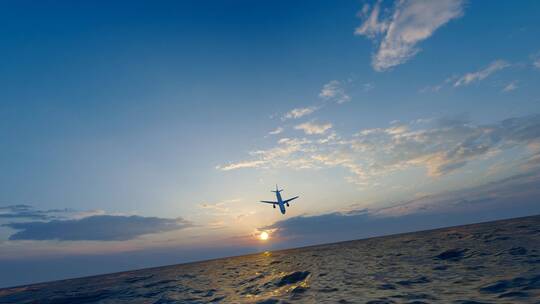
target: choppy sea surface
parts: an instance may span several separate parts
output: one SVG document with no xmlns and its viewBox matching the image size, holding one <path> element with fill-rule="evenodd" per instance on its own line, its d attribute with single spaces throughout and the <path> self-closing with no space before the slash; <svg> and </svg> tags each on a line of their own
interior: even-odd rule
<svg viewBox="0 0 540 304">
<path fill-rule="evenodd" d="M 469 304 L 492 303 L 540 303 L 540 216 L 529 217 L 354 241 L 221 259 L 209 261 L 156 268 L 18 287 L 0 290 L 0 303 L 255 303 L 368 303 L 373 304 L 396 303 L 454 303 Z"/>
</svg>

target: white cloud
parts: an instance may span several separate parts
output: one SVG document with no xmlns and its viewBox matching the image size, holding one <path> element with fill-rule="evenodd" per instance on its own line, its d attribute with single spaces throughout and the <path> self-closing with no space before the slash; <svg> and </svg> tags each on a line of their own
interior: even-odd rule
<svg viewBox="0 0 540 304">
<path fill-rule="evenodd" d="M 297 108 L 293 109 L 285 114 L 282 118 L 283 120 L 288 119 L 295 119 L 303 117 L 307 115 L 311 114 L 317 110 L 318 110 L 318 107 L 314 106 L 309 106 L 311 107 Z"/>
<path fill-rule="evenodd" d="M 199 204 L 199 207 L 203 209 L 211 210 L 220 214 L 228 214 L 230 209 L 229 206 L 231 203 L 235 203 L 241 201 L 241 199 L 237 198 L 233 199 L 224 200 L 216 203 L 203 203 Z"/>
<path fill-rule="evenodd" d="M 343 83 L 337 80 L 332 80 L 323 86 L 322 90 L 319 94 L 319 97 L 325 100 L 334 101 L 339 104 L 347 102 L 351 100 L 350 96 L 346 93 L 344 88 Z"/>
<path fill-rule="evenodd" d="M 281 133 L 285 130 L 284 129 L 283 127 L 279 127 L 274 130 L 269 132 L 269 135 L 276 135 Z"/>
<path fill-rule="evenodd" d="M 222 166 L 217 166 L 216 169 L 224 171 L 234 170 L 244 168 L 259 168 L 282 167 L 306 168 L 311 166 L 310 164 L 302 160 L 295 161 L 293 160 L 295 153 L 309 153 L 310 148 L 306 147 L 312 142 L 306 139 L 300 139 L 282 138 L 278 140 L 278 145 L 275 147 L 270 149 L 253 151 L 248 154 L 257 159 L 253 160 L 241 161 Z"/>
<path fill-rule="evenodd" d="M 260 161 L 254 160 L 256 161 L 245 161 L 241 162 L 233 163 L 223 166 L 218 166 L 215 168 L 223 171 L 226 171 L 238 169 L 243 168 L 256 168 L 266 163 L 264 161 Z"/>
<path fill-rule="evenodd" d="M 368 92 L 374 89 L 375 87 L 376 86 L 372 83 L 365 83 L 362 85 L 364 92 Z"/>
<path fill-rule="evenodd" d="M 463 75 L 453 75 L 447 78 L 443 81 L 438 84 L 426 86 L 419 90 L 420 93 L 437 93 L 442 89 L 448 86 L 458 87 L 465 86 L 472 84 L 472 83 L 481 81 L 487 78 L 498 71 L 502 70 L 511 66 L 511 64 L 503 60 L 495 60 L 489 64 L 489 65 L 482 69 L 474 72 L 470 72 Z M 517 89 L 517 81 L 513 81 L 503 88 L 503 92 L 508 92 Z"/>
<path fill-rule="evenodd" d="M 379 35 L 383 34 L 387 31 L 389 24 L 387 21 L 379 21 L 380 9 L 380 2 L 382 1 L 377 1 L 370 13 L 370 8 L 369 4 L 364 4 L 361 11 L 359 15 L 365 22 L 359 27 L 355 29 L 355 34 L 359 35 L 363 35 L 373 39 Z"/>
<path fill-rule="evenodd" d="M 308 122 L 300 124 L 294 127 L 295 129 L 305 131 L 303 132 L 309 135 L 319 134 L 323 134 L 328 130 L 332 128 L 332 124 L 328 123 L 320 124 L 312 122 Z"/>
<path fill-rule="evenodd" d="M 325 132 L 330 134 L 324 138 L 317 140 L 309 140 L 302 138 L 281 138 L 274 148 L 251 152 L 252 160 L 243 161 L 221 168 L 223 170 L 249 167 L 272 168 L 314 169 L 320 168 L 339 167 L 346 169 L 351 174 L 345 177 L 348 181 L 363 186 L 373 186 L 379 184 L 382 176 L 412 168 L 425 168 L 428 176 L 434 177 L 443 176 L 456 171 L 477 160 L 492 158 L 499 152 L 517 147 L 527 148 L 536 143 L 540 144 L 540 114 L 510 119 L 490 124 L 475 125 L 465 119 L 418 119 L 407 123 L 395 122 L 386 128 L 377 128 L 360 130 L 348 138 L 344 138 L 333 132 L 327 132 L 332 126 L 316 128 L 310 125 L 297 127 L 307 133 Z M 244 164 L 256 164 L 251 167 Z"/>
<path fill-rule="evenodd" d="M 343 82 L 336 80 L 332 80 L 324 85 L 318 96 L 326 102 L 319 105 L 308 106 L 308 107 L 295 108 L 291 110 L 284 114 L 281 118 L 283 120 L 292 119 L 296 119 L 304 117 L 311 114 L 320 109 L 324 107 L 329 102 L 334 102 L 340 104 L 347 102 L 351 100 L 350 96 L 346 93 Z M 374 87 L 374 85 L 370 83 L 363 84 L 363 87 L 365 92 L 372 90 Z"/>
<path fill-rule="evenodd" d="M 505 92 L 510 92 L 516 90 L 518 88 L 517 81 L 516 82 L 515 80 L 511 82 L 504 87 L 502 91 Z"/>
<path fill-rule="evenodd" d="M 442 89 L 448 85 L 451 85 L 454 81 L 460 77 L 457 75 L 453 75 L 449 77 L 448 77 L 442 82 L 438 84 L 429 86 L 426 86 L 418 91 L 421 93 L 429 93 L 427 92 L 435 93 L 439 92 Z"/>
<path fill-rule="evenodd" d="M 540 69 L 540 55 L 536 55 L 533 59 L 533 66 L 538 69 Z"/>
<path fill-rule="evenodd" d="M 510 64 L 503 60 L 496 60 L 491 63 L 485 68 L 475 72 L 471 72 L 466 74 L 461 77 L 454 83 L 454 87 L 465 86 L 470 84 L 474 82 L 483 80 L 491 75 L 496 72 L 506 68 L 510 66 Z"/>
<path fill-rule="evenodd" d="M 87 217 L 99 215 L 107 215 L 106 210 L 96 209 L 94 210 L 80 211 L 73 214 L 72 218 L 75 219 L 81 219 Z M 119 214 L 107 214 L 110 215 L 121 215 Z"/>
<path fill-rule="evenodd" d="M 462 16 L 463 12 L 463 0 L 440 0 L 436 1 L 424 0 L 420 1 L 405 0 L 396 2 L 390 12 L 381 17 L 381 13 L 380 0 L 375 4 L 369 13 L 369 6 L 365 5 L 359 15 L 363 22 L 355 31 L 355 35 L 361 35 L 365 36 L 379 44 L 377 50 L 372 59 L 372 66 L 377 71 L 383 71 L 398 65 L 404 63 L 419 52 L 418 43 L 430 37 L 437 29 L 451 20 Z"/>
</svg>

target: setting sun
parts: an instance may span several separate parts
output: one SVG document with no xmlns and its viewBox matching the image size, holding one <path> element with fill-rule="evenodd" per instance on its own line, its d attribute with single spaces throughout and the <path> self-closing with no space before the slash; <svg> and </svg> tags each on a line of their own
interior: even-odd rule
<svg viewBox="0 0 540 304">
<path fill-rule="evenodd" d="M 263 231 L 259 236 L 260 240 L 263 240 L 264 241 L 269 239 L 269 234 L 265 231 Z"/>
</svg>

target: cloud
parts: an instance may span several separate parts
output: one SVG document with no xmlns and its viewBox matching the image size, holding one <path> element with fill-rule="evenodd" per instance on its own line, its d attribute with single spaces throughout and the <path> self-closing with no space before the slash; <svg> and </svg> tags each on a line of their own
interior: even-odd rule
<svg viewBox="0 0 540 304">
<path fill-rule="evenodd" d="M 268 167 L 272 166 L 277 167 L 283 165 L 287 165 L 282 161 L 302 167 L 301 160 L 300 162 L 288 161 L 289 158 L 294 158 L 296 154 L 307 153 L 310 149 L 309 145 L 313 142 L 303 138 L 299 139 L 295 138 L 282 138 L 278 140 L 278 145 L 273 148 L 265 150 L 258 150 L 250 152 L 251 156 L 258 157 L 260 162 L 262 162 L 261 166 L 266 166 Z"/>
<path fill-rule="evenodd" d="M 343 211 L 309 216 L 305 215 L 288 218 L 260 228 L 262 230 L 274 230 L 273 234 L 285 240 L 296 244 L 303 241 L 309 243 L 323 243 L 330 241 L 349 240 L 412 231 L 422 230 L 494 219 L 529 215 L 540 212 L 540 205 L 536 203 L 540 193 L 540 172 L 532 171 L 527 173 L 516 175 L 494 182 L 474 187 L 432 195 L 425 195 L 411 200 L 391 203 L 391 207 L 367 209 L 365 207 Z"/>
<path fill-rule="evenodd" d="M 38 210 L 29 205 L 21 204 L 16 204 L 18 205 L 0 206 L 0 218 L 21 219 L 47 220 L 52 219 L 63 218 L 69 213 L 75 212 L 73 210 L 67 209 L 56 209 L 42 210 Z"/>
<path fill-rule="evenodd" d="M 79 219 L 87 217 L 99 215 L 104 215 L 108 213 L 104 210 L 100 209 L 92 209 L 94 210 L 77 211 L 70 215 L 69 218 L 74 219 Z M 121 214 L 108 214 L 111 215 L 123 215 Z"/>
<path fill-rule="evenodd" d="M 10 236 L 9 240 L 45 240 L 78 241 L 84 240 L 95 241 L 121 241 L 133 239 L 142 235 L 168 231 L 186 228 L 192 226 L 191 223 L 181 218 L 169 219 L 154 217 L 128 216 L 100 215 L 96 215 L 79 219 L 61 220 L 54 220 L 46 222 L 35 222 L 12 223 L 2 225 L 19 231 Z"/>
<path fill-rule="evenodd" d="M 423 1 L 414 1 L 404 0 L 396 1 L 392 9 L 385 13 L 381 8 L 381 1 L 376 2 L 370 10 L 369 5 L 364 5 L 359 15 L 363 22 L 355 31 L 355 34 L 365 36 L 378 44 L 378 49 L 372 57 L 372 66 L 377 71 L 384 71 L 404 63 L 421 51 L 417 44 L 433 35 L 437 29 L 450 21 L 463 15 L 463 1 L 459 0 Z"/>
<path fill-rule="evenodd" d="M 372 161 L 366 166 L 366 170 L 374 175 L 400 170 L 415 166 L 422 166 L 428 168 L 428 174 L 432 176 L 441 176 L 454 171 L 464 166 L 469 162 L 489 154 L 500 149 L 506 149 L 518 145 L 525 145 L 540 138 L 540 115 L 522 117 L 509 119 L 494 124 L 476 125 L 462 119 L 440 119 L 426 125 L 409 124 L 382 129 L 362 130 L 351 143 L 354 150 Z M 523 130 L 528 130 L 526 134 L 522 134 Z"/>
<path fill-rule="evenodd" d="M 534 54 L 530 56 L 530 57 L 532 61 L 532 66 L 537 69 L 540 69 L 540 52 L 538 52 Z"/>
<path fill-rule="evenodd" d="M 312 169 L 341 167 L 347 170 L 351 175 L 344 177 L 350 182 L 363 186 L 377 186 L 381 177 L 411 168 L 425 168 L 427 176 L 434 177 L 443 176 L 459 170 L 474 161 L 491 158 L 499 152 L 518 147 L 525 149 L 532 144 L 540 142 L 540 114 L 507 119 L 489 124 L 477 125 L 463 118 L 420 119 L 405 123 L 396 122 L 385 128 L 364 129 L 351 136 L 343 137 L 336 133 L 327 131 L 331 126 L 315 127 L 310 124 L 298 127 L 308 134 L 325 132 L 325 137 L 315 140 L 300 138 L 281 138 L 275 147 L 264 150 L 250 152 L 252 159 L 231 164 L 220 169 L 227 170 L 239 168 L 279 168 Z"/>
<path fill-rule="evenodd" d="M 24 204 L 18 204 L 16 205 L 0 206 L 0 212 L 4 212 L 9 211 L 7 212 L 25 211 L 33 208 L 32 207 L 32 206 Z"/>
<path fill-rule="evenodd" d="M 343 82 L 336 80 L 332 80 L 324 85 L 319 94 L 319 97 L 324 100 L 324 103 L 319 105 L 315 105 L 307 107 L 295 108 L 289 111 L 282 116 L 282 120 L 292 119 L 296 119 L 304 117 L 311 114 L 320 109 L 326 106 L 327 102 L 334 102 L 340 104 L 350 101 L 350 96 L 346 92 L 343 86 Z M 366 83 L 363 87 L 366 92 L 373 89 L 374 85 L 370 83 Z"/>
<path fill-rule="evenodd" d="M 276 135 L 281 133 L 285 130 L 284 129 L 283 127 L 279 127 L 274 130 L 269 132 L 269 135 Z"/>
<path fill-rule="evenodd" d="M 225 166 L 217 166 L 216 168 L 223 171 L 227 171 L 244 168 L 266 168 L 288 166 L 299 168 L 306 168 L 311 165 L 311 164 L 302 160 L 295 161 L 296 154 L 307 153 L 310 148 L 309 146 L 312 142 L 306 139 L 300 139 L 282 138 L 278 140 L 277 146 L 266 150 L 261 150 L 251 151 L 249 154 L 257 159 L 231 163 Z"/>
<path fill-rule="evenodd" d="M 319 94 L 319 97 L 323 99 L 328 101 L 332 101 L 341 104 L 347 102 L 351 100 L 350 96 L 346 93 L 344 88 L 343 83 L 337 80 L 332 80 L 323 86 L 322 90 Z"/>
<path fill-rule="evenodd" d="M 446 192 L 434 195 L 423 195 L 411 200 L 397 203 L 390 207 L 382 208 L 373 213 L 382 216 L 400 216 L 418 213 L 447 213 L 456 212 L 462 209 L 469 212 L 479 205 L 498 205 L 505 204 L 509 206 L 515 205 L 516 203 L 529 201 L 540 194 L 540 172 L 535 168 L 531 168 L 524 173 L 518 174 L 478 186 Z"/>
<path fill-rule="evenodd" d="M 244 168 L 256 168 L 266 163 L 263 161 L 255 160 L 253 161 L 245 161 L 241 162 L 233 163 L 223 166 L 216 166 L 216 169 L 223 170 L 221 171 L 226 171 Z"/>
<path fill-rule="evenodd" d="M 432 92 L 433 93 L 439 92 L 443 87 L 445 85 L 441 84 L 437 84 L 439 85 L 430 86 L 426 86 L 419 90 L 420 93 Z"/>
<path fill-rule="evenodd" d="M 295 129 L 304 131 L 305 134 L 311 135 L 318 134 L 316 135 L 323 134 L 327 131 L 332 128 L 332 124 L 330 123 L 326 123 L 320 124 L 313 122 L 307 122 L 298 125 L 294 127 Z"/>
<path fill-rule="evenodd" d="M 311 114 L 323 108 L 330 102 L 340 104 L 347 102 L 351 100 L 350 96 L 346 93 L 343 82 L 336 80 L 332 80 L 324 85 L 319 94 L 319 98 L 321 98 L 324 102 L 318 105 L 314 105 L 306 107 L 295 108 L 289 111 L 282 116 L 280 120 L 295 119 L 301 118 Z M 364 91 L 367 92 L 373 89 L 374 85 L 370 83 L 365 83 L 363 86 Z"/>
<path fill-rule="evenodd" d="M 387 31 L 389 24 L 386 20 L 379 20 L 380 10 L 380 2 L 382 1 L 377 1 L 370 13 L 370 5 L 366 3 L 363 5 L 362 9 L 359 14 L 359 15 L 364 21 L 362 25 L 355 29 L 355 34 L 367 36 L 368 38 L 375 39 L 378 35 L 382 35 Z"/>
<path fill-rule="evenodd" d="M 504 87 L 502 91 L 505 92 L 510 92 L 516 90 L 518 88 L 517 81 L 513 80 L 515 81 L 513 81 L 509 83 Z"/>
<path fill-rule="evenodd" d="M 374 89 L 375 87 L 376 86 L 372 83 L 365 83 L 362 85 L 363 89 L 364 92 L 368 92 Z"/>
<path fill-rule="evenodd" d="M 419 90 L 420 93 L 429 93 L 427 92 L 435 93 L 448 86 L 458 87 L 465 86 L 475 82 L 481 81 L 485 79 L 498 71 L 499 71 L 511 66 L 512 65 L 503 60 L 495 60 L 486 67 L 478 71 L 474 72 L 467 73 L 463 75 L 453 75 L 447 78 L 443 81 L 435 85 L 426 86 Z M 517 89 L 517 81 L 513 81 L 503 88 L 503 92 L 508 92 Z"/>
<path fill-rule="evenodd" d="M 214 211 L 221 214 L 226 214 L 230 211 L 229 204 L 241 201 L 242 200 L 237 198 L 235 199 L 231 199 L 222 201 L 215 203 L 203 203 L 199 205 L 200 208 Z"/>
<path fill-rule="evenodd" d="M 303 117 L 311 114 L 317 110 L 318 110 L 318 107 L 314 106 L 309 106 L 311 107 L 297 108 L 293 109 L 290 111 L 284 114 L 282 118 L 283 120 L 288 119 L 295 119 Z"/>
<path fill-rule="evenodd" d="M 503 60 L 496 60 L 491 63 L 483 69 L 475 72 L 471 72 L 466 74 L 461 77 L 454 83 L 454 87 L 465 86 L 475 82 L 483 80 L 491 75 L 496 72 L 506 68 L 510 66 L 510 64 Z"/>
</svg>

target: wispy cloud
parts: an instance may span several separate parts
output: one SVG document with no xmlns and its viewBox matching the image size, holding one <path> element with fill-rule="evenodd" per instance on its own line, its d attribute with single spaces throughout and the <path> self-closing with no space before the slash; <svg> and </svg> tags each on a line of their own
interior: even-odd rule
<svg viewBox="0 0 540 304">
<path fill-rule="evenodd" d="M 537 52 L 537 53 L 531 56 L 532 60 L 532 64 L 534 68 L 539 69 L 540 69 L 540 52 Z"/>
<path fill-rule="evenodd" d="M 318 97 L 324 101 L 316 105 L 304 107 L 295 108 L 285 113 L 280 119 L 284 121 L 290 119 L 298 119 L 310 115 L 315 112 L 323 108 L 331 103 L 341 104 L 350 101 L 351 97 L 347 93 L 345 87 L 345 82 L 337 80 L 333 80 L 323 85 Z M 365 83 L 363 86 L 365 92 L 372 90 L 375 86 L 371 83 Z M 280 132 L 275 134 L 282 133 Z"/>
<path fill-rule="evenodd" d="M 470 84 L 474 82 L 480 81 L 485 79 L 494 73 L 510 66 L 510 64 L 503 60 L 496 60 L 491 63 L 485 68 L 478 71 L 468 73 L 462 76 L 454 83 L 454 87 L 465 86 Z"/>
<path fill-rule="evenodd" d="M 269 132 L 269 135 L 276 135 L 281 133 L 285 130 L 284 129 L 283 127 L 279 127 L 275 129 L 274 130 Z"/>
<path fill-rule="evenodd" d="M 519 145 L 525 145 L 540 138 L 540 133 L 534 134 L 540 130 L 540 115 L 508 119 L 494 124 L 480 125 L 475 125 L 466 120 L 458 119 L 450 119 L 438 120 L 425 124 L 410 123 L 383 129 L 361 130 L 351 144 L 353 150 L 371 161 L 366 167 L 366 171 L 374 175 L 387 172 L 391 172 L 415 166 L 424 166 L 430 176 L 442 176 L 463 167 L 473 160 L 485 157 L 499 149 L 507 149 L 512 146 Z"/>
<path fill-rule="evenodd" d="M 192 226 L 191 223 L 181 218 L 169 219 L 154 217 L 128 216 L 97 215 L 79 219 L 63 220 L 55 220 L 44 222 L 28 222 L 3 224 L 3 226 L 11 228 L 19 231 L 10 236 L 10 240 L 45 240 L 78 241 L 86 240 L 93 241 L 121 241 L 133 239 L 142 235 L 168 231 L 182 229 Z"/>
<path fill-rule="evenodd" d="M 350 96 L 346 92 L 342 82 L 337 80 L 332 80 L 324 85 L 320 93 L 319 92 L 319 97 L 323 99 L 328 101 L 332 101 L 341 104 L 347 102 L 351 100 Z"/>
<path fill-rule="evenodd" d="M 362 85 L 363 89 L 364 92 L 368 92 L 374 89 L 375 89 L 375 85 L 372 83 L 365 83 Z"/>
<path fill-rule="evenodd" d="M 16 204 L 18 205 L 0 206 L 0 219 L 23 219 L 42 220 L 46 220 L 64 218 L 68 217 L 77 211 L 69 209 L 56 209 L 40 210 L 36 209 L 32 206 L 23 204 Z"/>
<path fill-rule="evenodd" d="M 330 123 L 323 123 L 307 122 L 298 125 L 294 127 L 295 129 L 304 131 L 304 133 L 310 135 L 319 134 L 323 134 L 327 131 L 332 128 L 332 124 Z"/>
<path fill-rule="evenodd" d="M 474 72 L 470 72 L 463 75 L 457 75 L 455 74 L 447 78 L 443 81 L 435 85 L 426 86 L 419 90 L 420 93 L 435 93 L 446 87 L 451 86 L 456 88 L 469 85 L 475 82 L 481 81 L 487 78 L 493 74 L 499 71 L 507 68 L 511 66 L 511 64 L 503 60 L 495 60 L 488 65 L 484 68 Z M 517 89 L 517 81 L 513 81 L 506 86 L 503 90 L 504 92 L 508 92 L 512 90 Z"/>
<path fill-rule="evenodd" d="M 389 26 L 389 21 L 385 18 L 380 17 L 381 13 L 380 5 L 381 1 L 377 1 L 372 9 L 368 3 L 364 4 L 360 12 L 359 11 L 359 16 L 363 19 L 363 23 L 359 27 L 355 29 L 355 34 L 359 35 L 363 35 L 369 38 L 374 39 L 386 32 Z"/>
<path fill-rule="evenodd" d="M 229 212 L 230 208 L 229 206 L 233 203 L 235 203 L 241 201 L 241 199 L 237 198 L 233 199 L 230 199 L 214 203 L 201 203 L 199 206 L 200 208 L 205 209 L 211 210 L 219 213 L 226 214 Z"/>
<path fill-rule="evenodd" d="M 320 108 L 316 106 L 308 106 L 310 107 L 296 108 L 295 108 L 284 114 L 282 118 L 283 120 L 288 119 L 295 119 L 303 117 L 311 114 Z"/>
<path fill-rule="evenodd" d="M 431 86 L 426 86 L 419 90 L 420 93 L 433 92 L 439 92 L 443 87 L 442 83 L 437 85 Z"/>
<path fill-rule="evenodd" d="M 261 166 L 265 164 L 267 162 L 259 160 L 254 160 L 252 161 L 245 161 L 233 163 L 227 165 L 221 166 L 216 166 L 216 169 L 223 170 L 221 171 L 226 171 L 244 168 L 256 168 Z"/>
<path fill-rule="evenodd" d="M 446 175 L 459 169 L 476 160 L 491 157 L 498 152 L 518 146 L 525 147 L 540 141 L 540 114 L 522 117 L 513 118 L 490 124 L 476 125 L 465 119 L 427 119 L 415 120 L 408 123 L 395 123 L 386 128 L 364 129 L 347 138 L 332 132 L 324 138 L 316 140 L 286 138 L 279 140 L 276 147 L 250 153 L 254 159 L 231 164 L 220 169 L 225 170 L 250 167 L 265 168 L 285 167 L 299 169 L 330 167 L 341 167 L 346 169 L 352 174 L 345 179 L 362 186 L 376 185 L 379 177 L 413 167 L 424 167 L 428 176 L 436 177 Z M 324 133 L 332 126 L 318 127 L 304 125 L 301 129 L 308 133 Z M 244 164 L 254 164 L 249 167 Z"/>
<path fill-rule="evenodd" d="M 502 90 L 504 92 L 510 92 L 516 90 L 518 87 L 517 83 L 519 83 L 515 80 L 506 85 Z"/>
<path fill-rule="evenodd" d="M 305 168 L 311 164 L 302 160 L 295 161 L 299 154 L 307 153 L 310 148 L 312 141 L 307 139 L 300 139 L 282 138 L 277 142 L 277 146 L 270 149 L 253 151 L 249 153 L 251 156 L 256 158 L 256 160 L 241 161 L 222 166 L 217 166 L 216 169 L 224 171 L 246 168 L 267 168 L 274 167 L 293 166 L 296 168 Z"/>
<path fill-rule="evenodd" d="M 373 56 L 372 65 L 376 71 L 383 71 L 406 62 L 420 51 L 417 44 L 433 35 L 437 29 L 451 20 L 463 15 L 463 1 L 459 0 L 424 1 L 414 1 L 404 0 L 396 1 L 392 8 L 387 11 L 381 9 L 381 1 L 377 1 L 372 7 L 365 4 L 359 14 L 363 22 L 355 31 L 355 35 L 362 35 L 372 40 L 378 45 L 378 49 Z"/>
</svg>

